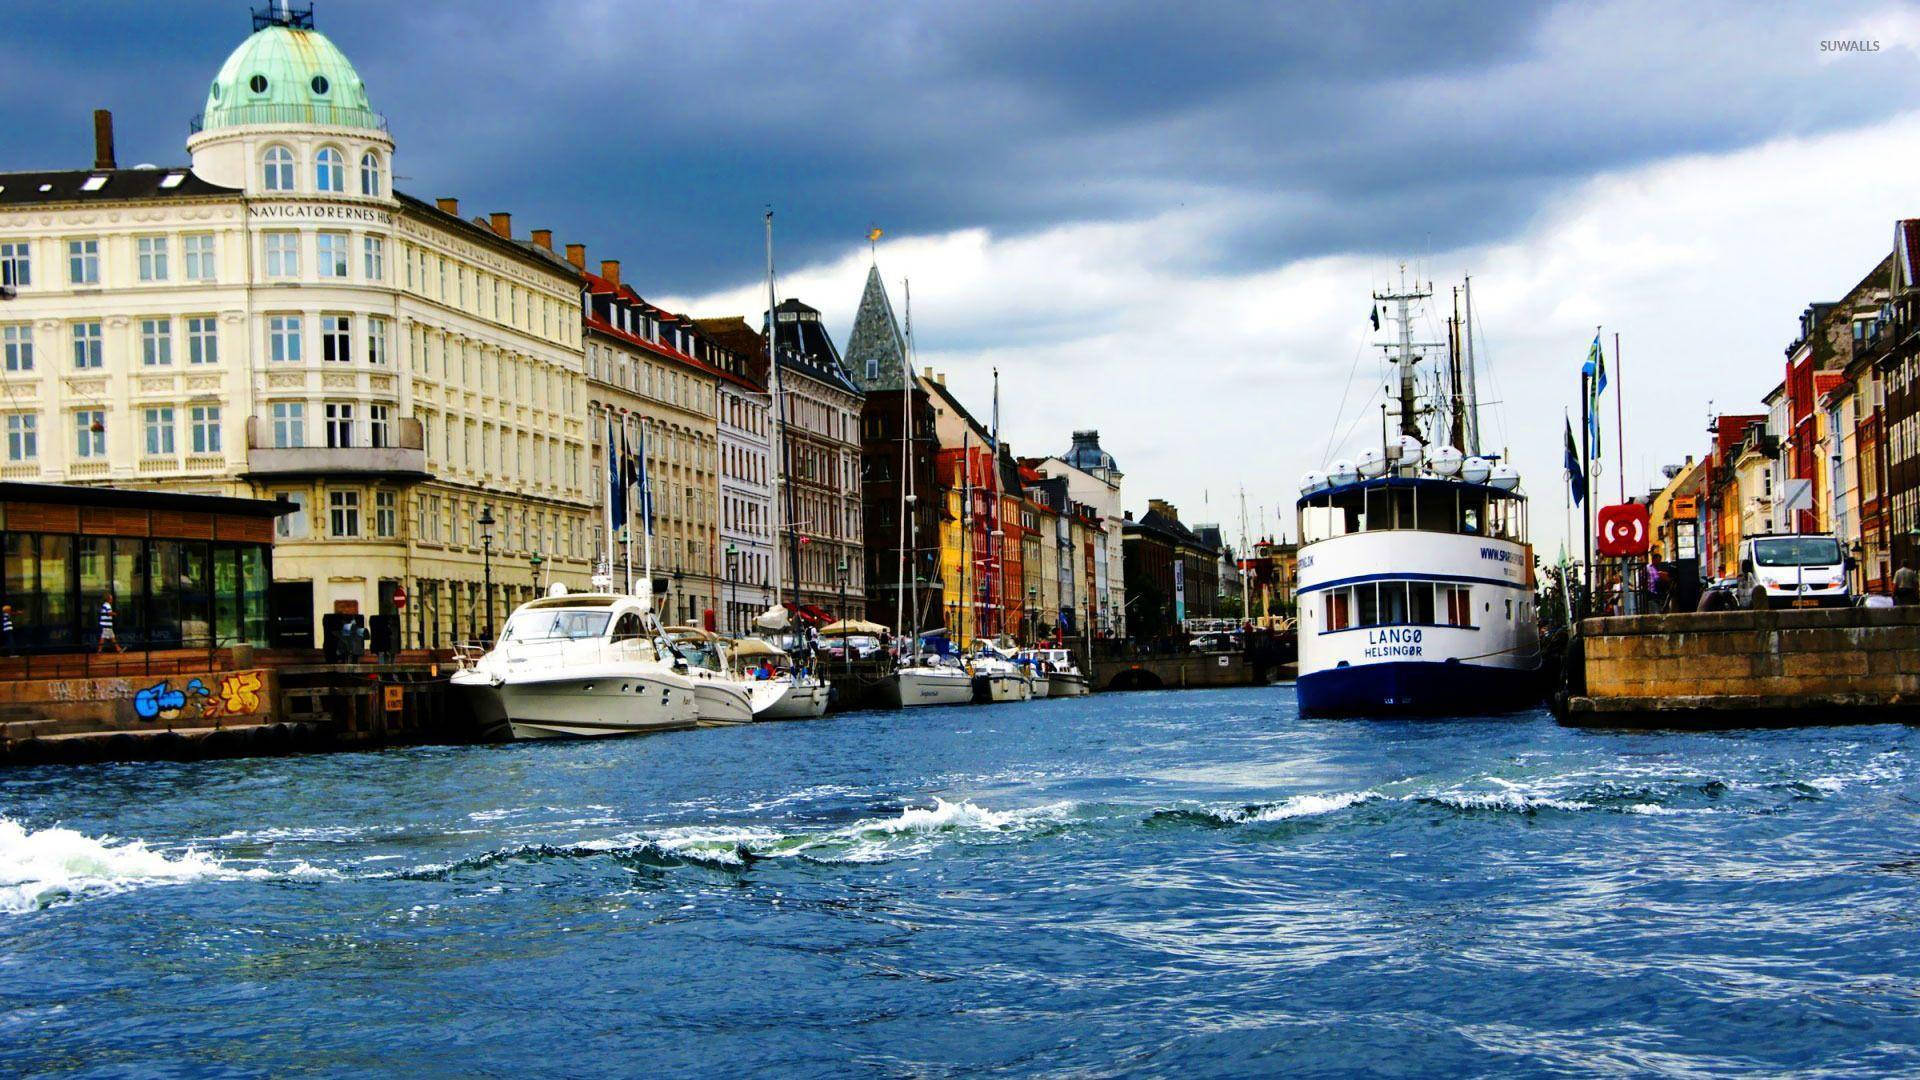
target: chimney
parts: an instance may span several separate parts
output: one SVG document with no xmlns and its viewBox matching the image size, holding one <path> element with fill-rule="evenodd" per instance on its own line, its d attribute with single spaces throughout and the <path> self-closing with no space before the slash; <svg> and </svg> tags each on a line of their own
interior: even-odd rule
<svg viewBox="0 0 1920 1080">
<path fill-rule="evenodd" d="M 610 284 L 616 288 L 620 287 L 620 262 L 616 260 L 602 260 L 600 264 L 600 276 L 606 279 Z"/>
<path fill-rule="evenodd" d="M 439 197 L 435 199 L 437 208 L 451 216 L 459 217 L 459 206 L 457 197 Z"/>
<path fill-rule="evenodd" d="M 508 239 L 512 239 L 511 222 L 511 215 L 507 212 L 492 212 L 489 216 L 490 227 L 498 236 Z"/>
<path fill-rule="evenodd" d="M 577 269 L 584 270 L 585 266 L 585 244 L 567 244 L 565 249 L 567 261 Z"/>
<path fill-rule="evenodd" d="M 95 157 L 94 170 L 112 170 L 116 168 L 113 126 L 111 111 L 104 109 L 96 109 L 93 114 L 94 124 Z"/>
<path fill-rule="evenodd" d="M 537 229 L 531 231 L 531 238 L 534 245 L 541 249 L 551 252 L 553 248 L 552 243 L 552 231 L 545 229 Z"/>
</svg>

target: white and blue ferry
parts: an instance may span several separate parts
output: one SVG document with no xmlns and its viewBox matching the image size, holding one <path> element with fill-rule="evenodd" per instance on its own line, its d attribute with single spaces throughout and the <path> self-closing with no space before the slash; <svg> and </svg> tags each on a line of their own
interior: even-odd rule
<svg viewBox="0 0 1920 1080">
<path fill-rule="evenodd" d="M 1404 291 L 1377 299 L 1398 300 L 1402 327 L 1398 364 L 1402 378 L 1401 430 L 1358 456 L 1304 476 L 1298 506 L 1299 704 L 1307 715 L 1476 714 L 1531 706 L 1539 701 L 1541 654 L 1526 500 L 1518 471 L 1494 458 L 1434 443 L 1421 432 L 1411 373 L 1418 356 L 1406 330 L 1407 301 L 1427 294 Z M 1476 424 L 1454 420 L 1453 432 L 1477 444 Z M 1455 394 L 1455 412 L 1471 408 L 1471 394 Z"/>
</svg>

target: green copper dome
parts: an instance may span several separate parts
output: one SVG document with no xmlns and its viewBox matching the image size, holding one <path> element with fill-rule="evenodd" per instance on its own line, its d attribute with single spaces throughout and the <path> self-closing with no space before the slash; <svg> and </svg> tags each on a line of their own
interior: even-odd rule
<svg viewBox="0 0 1920 1080">
<path fill-rule="evenodd" d="M 253 33 L 230 54 L 210 87 L 203 115 L 193 125 L 196 131 L 228 128 L 245 125 L 292 124 L 385 129 L 384 119 L 370 109 L 363 82 L 345 56 L 325 36 L 314 30 L 271 24 Z"/>
</svg>

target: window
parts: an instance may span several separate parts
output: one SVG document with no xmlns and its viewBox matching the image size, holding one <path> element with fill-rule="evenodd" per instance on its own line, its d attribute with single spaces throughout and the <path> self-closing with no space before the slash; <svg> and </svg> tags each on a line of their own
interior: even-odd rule
<svg viewBox="0 0 1920 1080">
<path fill-rule="evenodd" d="M 317 190 L 325 192 L 344 192 L 344 160 L 340 152 L 336 149 L 329 147 L 321 149 L 315 159 L 315 182 Z"/>
<path fill-rule="evenodd" d="M 102 344 L 103 340 L 102 325 L 99 321 L 77 322 L 72 325 L 73 359 L 75 369 L 97 369 L 103 366 Z"/>
<path fill-rule="evenodd" d="M 67 246 L 69 263 L 69 283 L 74 286 L 99 285 L 99 241 L 94 239 L 69 241 Z"/>
<path fill-rule="evenodd" d="M 7 448 L 7 461 L 12 462 L 29 462 L 37 459 L 37 414 L 25 412 L 7 414 L 5 424 Z"/>
<path fill-rule="evenodd" d="M 349 236 L 345 233 L 323 231 L 316 235 L 316 260 L 317 272 L 321 277 L 344 278 L 349 276 Z"/>
<path fill-rule="evenodd" d="M 104 410 L 79 410 L 74 414 L 76 435 L 75 456 L 81 459 L 100 458 L 106 456 Z"/>
<path fill-rule="evenodd" d="M 4 370 L 8 372 L 25 372 L 34 370 L 32 327 L 27 324 L 0 326 L 0 352 L 4 352 Z"/>
<path fill-rule="evenodd" d="M 322 350 L 322 360 L 326 362 L 346 363 L 351 361 L 351 317 L 346 315 L 323 315 L 320 319 L 320 326 Z"/>
<path fill-rule="evenodd" d="M 0 285 L 17 289 L 31 286 L 31 263 L 29 242 L 23 241 L 0 242 Z"/>
<path fill-rule="evenodd" d="M 165 236 L 138 237 L 136 243 L 139 280 L 145 282 L 161 282 L 169 279 L 168 259 L 168 242 Z"/>
<path fill-rule="evenodd" d="M 277 448 L 297 448 L 305 445 L 304 421 L 304 402 L 278 402 L 271 405 L 273 446 Z"/>
<path fill-rule="evenodd" d="M 269 361 L 296 363 L 302 361 L 302 334 L 301 317 L 296 315 L 273 315 L 268 317 Z"/>
<path fill-rule="evenodd" d="M 397 496 L 395 492 L 382 490 L 375 493 L 375 536 L 383 538 L 391 538 L 397 536 Z"/>
<path fill-rule="evenodd" d="M 215 237 L 211 234 L 191 234 L 183 237 L 184 276 L 188 281 L 212 281 L 217 277 L 215 261 Z"/>
<path fill-rule="evenodd" d="M 151 318 L 140 320 L 143 366 L 170 366 L 172 362 L 171 335 L 171 318 Z"/>
<path fill-rule="evenodd" d="M 173 407 L 151 407 L 144 410 L 145 452 L 149 457 L 175 454 L 174 411 Z"/>
<path fill-rule="evenodd" d="M 379 404 L 369 405 L 369 446 L 377 448 L 388 446 L 389 422 L 389 406 Z"/>
<path fill-rule="evenodd" d="M 263 161 L 263 187 L 269 191 L 292 191 L 294 187 L 294 159 L 290 150 L 282 146 L 273 146 L 266 151 Z M 264 87 L 264 79 L 256 75 L 255 79 Z"/>
<path fill-rule="evenodd" d="M 347 448 L 353 446 L 354 408 L 351 403 L 328 403 L 324 405 L 325 419 L 326 445 L 330 448 Z"/>
<path fill-rule="evenodd" d="M 335 537 L 344 538 L 358 537 L 360 531 L 359 522 L 359 492 L 347 490 L 329 491 L 329 516 L 330 534 Z"/>
<path fill-rule="evenodd" d="M 216 454 L 222 452 L 221 411 L 220 406 L 193 406 L 189 408 L 191 449 L 194 454 Z"/>
<path fill-rule="evenodd" d="M 1463 585 L 1443 585 L 1436 586 L 1436 593 L 1440 601 L 1440 606 L 1444 612 L 1444 625 L 1468 627 L 1473 625 L 1471 607 L 1471 588 Z"/>
<path fill-rule="evenodd" d="M 218 364 L 218 349 L 217 316 L 191 316 L 186 319 L 187 327 L 190 365 Z"/>
<path fill-rule="evenodd" d="M 360 184 L 362 196 L 378 196 L 382 194 L 382 170 L 381 159 L 377 153 L 369 151 L 363 154 L 360 160 Z"/>
<path fill-rule="evenodd" d="M 287 513 L 279 515 L 275 520 L 275 536 L 280 539 L 304 539 L 308 533 L 308 526 L 306 508 L 307 497 L 305 492 L 297 491 L 275 492 L 274 498 L 287 501 L 293 509 Z"/>
<path fill-rule="evenodd" d="M 388 321 L 385 317 L 371 316 L 367 320 L 367 359 L 370 364 L 385 365 L 388 359 Z"/>
<path fill-rule="evenodd" d="M 296 278 L 300 272 L 300 234 L 292 231 L 270 231 L 265 233 L 266 276 L 270 278 Z"/>
<path fill-rule="evenodd" d="M 373 282 L 384 282 L 384 238 L 366 235 L 363 239 L 363 269 L 366 280 Z"/>
</svg>

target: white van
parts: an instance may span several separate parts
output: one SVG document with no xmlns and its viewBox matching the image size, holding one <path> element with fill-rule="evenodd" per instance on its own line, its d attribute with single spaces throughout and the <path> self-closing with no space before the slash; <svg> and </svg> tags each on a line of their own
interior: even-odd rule
<svg viewBox="0 0 1920 1080">
<path fill-rule="evenodd" d="M 1851 562 L 1839 540 L 1830 535 L 1779 535 L 1753 537 L 1742 541 L 1738 595 L 1746 606 L 1756 609 L 1779 608 L 1850 607 L 1849 573 Z"/>
</svg>

